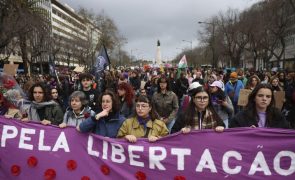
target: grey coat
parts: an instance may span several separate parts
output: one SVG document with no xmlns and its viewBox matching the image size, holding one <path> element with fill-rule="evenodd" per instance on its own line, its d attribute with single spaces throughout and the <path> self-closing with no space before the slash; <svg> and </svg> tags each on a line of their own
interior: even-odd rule
<svg viewBox="0 0 295 180">
<path fill-rule="evenodd" d="M 92 108 L 88 107 L 85 107 L 79 114 L 75 114 L 71 108 L 68 109 L 64 115 L 63 122 L 67 124 L 67 126 L 76 126 L 80 125 L 80 123 L 89 117 L 93 117 L 95 116 L 95 112 L 90 109 Z"/>
</svg>

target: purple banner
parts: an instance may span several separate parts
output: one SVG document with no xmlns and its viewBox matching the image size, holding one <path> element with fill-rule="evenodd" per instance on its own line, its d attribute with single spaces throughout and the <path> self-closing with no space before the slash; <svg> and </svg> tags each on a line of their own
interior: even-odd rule
<svg viewBox="0 0 295 180">
<path fill-rule="evenodd" d="M 188 134 L 175 134 L 161 139 L 154 143 L 150 143 L 145 139 L 139 139 L 136 143 L 132 144 L 123 139 L 112 139 L 90 134 L 78 133 L 74 127 L 63 129 L 51 126 L 45 126 L 35 123 L 23 123 L 19 121 L 0 117 L 0 133 L 1 137 L 0 156 L 0 179 L 81 179 L 85 180 L 90 179 L 161 179 L 237 179 L 295 179 L 295 130 L 249 128 L 229 129 L 222 133 L 217 133 L 210 130 L 195 131 Z"/>
</svg>

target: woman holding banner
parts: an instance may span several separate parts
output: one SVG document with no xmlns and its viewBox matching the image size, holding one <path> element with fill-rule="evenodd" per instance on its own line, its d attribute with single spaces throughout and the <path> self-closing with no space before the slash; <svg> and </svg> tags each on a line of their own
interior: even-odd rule
<svg viewBox="0 0 295 180">
<path fill-rule="evenodd" d="M 75 91 L 70 95 L 69 99 L 69 103 L 70 105 L 65 113 L 63 121 L 64 122 L 59 125 L 60 128 L 64 128 L 69 125 L 77 127 L 75 126 L 77 126 L 82 122 L 89 117 L 94 116 L 95 116 L 95 112 L 91 110 L 92 109 L 88 106 L 88 102 L 85 93 L 84 93 L 81 91 Z"/>
<path fill-rule="evenodd" d="M 32 120 L 35 121 L 39 121 L 44 125 L 52 124 L 55 125 L 59 125 L 63 120 L 63 113 L 61 107 L 54 101 L 52 99 L 48 89 L 44 83 L 36 83 L 30 88 L 29 95 L 29 99 L 31 102 L 30 106 L 28 110 L 28 119 L 21 119 L 24 121 Z"/>
<path fill-rule="evenodd" d="M 99 99 L 99 109 L 101 109 L 101 111 L 94 117 L 89 117 L 78 126 L 77 125 L 77 130 L 84 133 L 89 132 L 93 132 L 96 134 L 103 136 L 114 138 L 117 136 L 118 131 L 125 119 L 124 117 L 120 115 L 119 102 L 119 101 L 116 95 L 111 91 L 107 91 L 103 93 L 102 94 Z"/>
<path fill-rule="evenodd" d="M 154 142 L 160 138 L 169 134 L 169 132 L 164 122 L 160 120 L 158 120 L 156 114 L 153 110 L 151 103 L 147 96 L 139 96 L 136 100 L 136 115 L 133 117 L 126 120 L 123 124 L 119 130 L 117 137 L 121 138 L 125 138 L 128 141 L 133 143 L 136 142 L 137 138 L 148 138 L 149 142 Z"/>
<path fill-rule="evenodd" d="M 255 88 L 251 93 L 248 99 L 248 103 L 245 109 L 237 114 L 231 119 L 229 127 L 231 128 L 238 127 L 259 127 L 282 128 L 289 128 L 289 124 L 279 110 L 275 106 L 274 94 L 271 85 L 267 84 L 258 84 Z"/>
<path fill-rule="evenodd" d="M 214 109 L 212 103 L 210 94 L 206 91 L 204 87 L 201 85 L 190 91 L 190 93 L 191 99 L 189 104 L 185 111 L 178 116 L 174 125 L 172 129 L 171 133 L 174 133 L 180 131 L 183 133 L 187 133 L 195 129 L 201 130 L 202 129 L 215 129 L 215 131 L 219 132 L 223 132 L 225 126 L 223 122 Z"/>
</svg>

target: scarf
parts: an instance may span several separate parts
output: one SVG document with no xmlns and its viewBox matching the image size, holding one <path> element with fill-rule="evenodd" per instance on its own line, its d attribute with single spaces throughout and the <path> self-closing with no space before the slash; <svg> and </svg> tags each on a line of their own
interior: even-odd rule
<svg viewBox="0 0 295 180">
<path fill-rule="evenodd" d="M 137 117 L 139 124 L 144 126 L 144 129 L 146 129 L 146 125 L 149 120 L 151 119 L 149 115 L 147 118 L 145 118 L 138 116 L 138 119 Z"/>
<path fill-rule="evenodd" d="M 196 114 L 195 118 L 194 116 L 195 125 L 194 129 L 214 129 L 217 125 L 217 121 L 215 120 L 214 120 L 212 112 L 207 109 L 206 110 L 202 112 L 202 113 L 206 113 L 203 115 L 200 113 L 197 113 Z M 200 127 L 199 125 L 201 120 L 201 128 Z M 202 116 L 200 117 L 199 118 L 199 114 Z"/>
<path fill-rule="evenodd" d="M 28 116 L 29 120 L 37 121 L 41 121 L 39 116 L 37 112 L 38 109 L 41 109 L 48 106 L 55 105 L 56 105 L 56 102 L 52 100 L 47 102 L 42 102 L 38 103 L 34 101 L 32 101 L 30 106 Z"/>
</svg>

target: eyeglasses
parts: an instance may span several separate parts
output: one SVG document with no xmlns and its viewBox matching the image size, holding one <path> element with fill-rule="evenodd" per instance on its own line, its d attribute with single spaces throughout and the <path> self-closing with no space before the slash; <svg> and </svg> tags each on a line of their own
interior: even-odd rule
<svg viewBox="0 0 295 180">
<path fill-rule="evenodd" d="M 136 108 L 141 109 L 145 109 L 149 107 L 149 105 L 145 104 L 136 104 Z"/>
<path fill-rule="evenodd" d="M 200 96 L 195 96 L 194 99 L 199 102 L 204 101 L 204 102 L 209 100 L 209 97 L 207 96 L 202 96 L 204 97 Z"/>
</svg>

